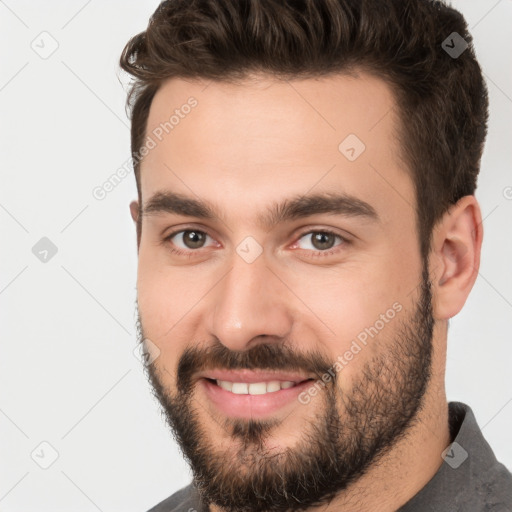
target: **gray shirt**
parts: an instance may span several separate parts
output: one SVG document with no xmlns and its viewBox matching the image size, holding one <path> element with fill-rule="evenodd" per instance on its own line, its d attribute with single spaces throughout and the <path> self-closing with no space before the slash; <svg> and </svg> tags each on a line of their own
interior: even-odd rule
<svg viewBox="0 0 512 512">
<path fill-rule="evenodd" d="M 438 471 L 426 485 L 404 505 L 399 508 L 397 512 L 512 512 L 512 474 L 504 465 L 498 462 L 491 448 L 483 436 L 470 407 L 462 402 L 449 402 L 449 423 L 452 442 L 443 455 L 444 461 Z M 201 504 L 198 493 L 192 482 L 188 485 L 154 507 L 149 512 L 209 512 L 207 507 Z"/>
</svg>

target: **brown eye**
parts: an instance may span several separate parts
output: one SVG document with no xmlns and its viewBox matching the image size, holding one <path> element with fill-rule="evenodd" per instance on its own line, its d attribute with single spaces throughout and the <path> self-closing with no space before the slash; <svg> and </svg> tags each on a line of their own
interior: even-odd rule
<svg viewBox="0 0 512 512">
<path fill-rule="evenodd" d="M 184 231 L 182 236 L 182 240 L 186 247 L 192 249 L 196 249 L 202 247 L 206 238 L 206 234 L 202 232 L 198 231 Z"/>
<path fill-rule="evenodd" d="M 319 232 L 312 235 L 312 244 L 316 249 L 320 250 L 324 250 L 329 249 L 333 247 L 335 242 L 335 235 L 328 233 Z"/>
<path fill-rule="evenodd" d="M 187 230 L 181 230 L 170 234 L 165 240 L 169 242 L 175 246 L 179 249 L 192 250 L 196 249 L 200 249 L 205 246 L 205 243 L 208 238 L 211 238 L 205 232 L 198 230 L 192 229 Z"/>
<path fill-rule="evenodd" d="M 345 242 L 345 239 L 339 235 L 335 233 L 327 231 L 312 231 L 302 235 L 298 242 L 299 244 L 301 240 L 305 240 L 307 242 L 300 248 L 305 249 L 310 249 L 322 252 L 333 248 Z M 342 242 L 336 243 L 336 239 L 338 239 Z"/>
</svg>

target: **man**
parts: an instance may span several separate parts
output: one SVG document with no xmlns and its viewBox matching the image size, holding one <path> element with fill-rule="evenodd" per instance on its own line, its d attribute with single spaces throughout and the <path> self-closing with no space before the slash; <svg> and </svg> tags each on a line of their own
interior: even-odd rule
<svg viewBox="0 0 512 512">
<path fill-rule="evenodd" d="M 145 31 L 126 44 L 120 65 L 136 79 L 128 99 L 132 110 L 132 151 L 139 198 L 129 206 L 136 225 L 139 262 L 137 283 L 139 334 L 148 356 L 147 373 L 175 436 L 194 474 L 192 483 L 152 509 L 156 511 L 455 511 L 512 510 L 512 474 L 499 463 L 482 435 L 469 405 L 446 401 L 444 382 L 448 321 L 462 309 L 478 274 L 483 233 L 481 211 L 474 195 L 487 126 L 487 93 L 463 16 L 442 3 L 423 0 L 287 0 L 172 0 L 161 3 Z"/>
</svg>

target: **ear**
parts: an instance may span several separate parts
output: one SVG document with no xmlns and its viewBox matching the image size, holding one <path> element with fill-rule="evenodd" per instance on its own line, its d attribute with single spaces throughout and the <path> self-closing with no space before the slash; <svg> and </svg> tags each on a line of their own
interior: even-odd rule
<svg viewBox="0 0 512 512">
<path fill-rule="evenodd" d="M 480 256 L 483 237 L 483 228 L 480 207 L 474 195 L 469 195 L 461 198 L 443 217 L 434 228 L 430 260 L 432 263 L 433 307 L 435 320 L 446 320 L 456 315 L 462 308 L 477 278 L 480 264 Z"/>
<path fill-rule="evenodd" d="M 137 223 L 139 212 L 139 210 L 138 201 L 134 200 L 129 204 L 131 216 L 134 222 Z"/>
<path fill-rule="evenodd" d="M 129 204 L 131 216 L 136 226 L 137 236 L 137 250 L 138 248 L 139 250 L 141 233 L 140 234 L 141 228 L 141 223 L 139 220 L 139 205 L 138 201 L 134 200 Z"/>
</svg>

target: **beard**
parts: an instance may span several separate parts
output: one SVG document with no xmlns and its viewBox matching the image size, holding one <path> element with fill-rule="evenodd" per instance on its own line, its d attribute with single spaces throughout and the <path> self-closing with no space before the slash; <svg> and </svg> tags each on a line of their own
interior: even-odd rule
<svg viewBox="0 0 512 512">
<path fill-rule="evenodd" d="M 269 450 L 263 442 L 286 420 L 269 419 L 216 418 L 194 397 L 195 373 L 207 369 L 250 369 L 292 371 L 297 370 L 322 377 L 334 363 L 316 351 L 299 354 L 286 344 L 259 344 L 246 351 L 231 351 L 220 343 L 203 348 L 198 344 L 185 350 L 179 360 L 176 375 L 176 394 L 164 389 L 163 369 L 153 362 L 145 367 L 155 396 L 160 402 L 173 435 L 192 470 L 195 485 L 204 504 L 214 504 L 228 512 L 273 512 L 298 511 L 326 504 L 360 478 L 388 452 L 398 440 L 404 437 L 417 420 L 431 375 L 433 324 L 431 287 L 428 272 L 428 262 L 424 260 L 420 293 L 415 309 L 407 319 L 395 319 L 399 324 L 391 344 L 379 345 L 346 391 L 341 392 L 337 381 L 344 378 L 342 369 L 307 406 L 314 407 L 314 419 L 305 419 L 300 431 L 300 437 L 293 447 Z M 216 422 L 230 437 L 230 448 L 223 449 L 221 444 L 207 428 Z M 144 339 L 140 316 L 138 322 L 140 340 Z"/>
</svg>

